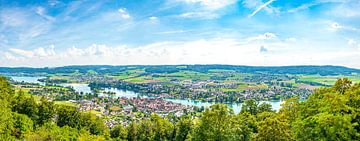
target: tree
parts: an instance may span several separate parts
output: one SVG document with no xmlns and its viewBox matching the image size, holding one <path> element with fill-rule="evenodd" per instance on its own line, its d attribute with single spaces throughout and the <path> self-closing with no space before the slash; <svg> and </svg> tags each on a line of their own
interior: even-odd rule
<svg viewBox="0 0 360 141">
<path fill-rule="evenodd" d="M 80 130 L 80 133 L 78 137 L 77 138 L 78 141 L 104 141 L 107 139 L 103 136 L 95 135 L 90 134 L 88 131 L 84 130 Z"/>
<path fill-rule="evenodd" d="M 258 113 L 267 112 L 273 112 L 272 107 L 272 105 L 268 103 L 264 102 L 262 103 L 257 107 L 257 111 Z"/>
<path fill-rule="evenodd" d="M 12 89 L 10 84 L 5 77 L 1 76 L 0 77 L 0 99 L 4 100 L 3 102 L 2 100 L 2 105 L 6 106 L 4 107 L 10 106 L 12 105 L 8 105 L 13 101 L 13 99 L 15 93 L 13 89 Z"/>
<path fill-rule="evenodd" d="M 137 131 L 137 127 L 138 129 L 136 122 L 132 121 L 134 122 L 131 122 L 127 129 L 128 133 L 128 135 L 127 139 L 130 141 L 137 141 L 137 133 L 138 135 Z"/>
<path fill-rule="evenodd" d="M 31 132 L 33 129 L 33 125 L 34 127 L 33 121 L 26 115 L 22 114 L 14 113 L 14 127 L 13 132 L 12 134 L 18 138 L 23 138 L 25 133 Z"/>
<path fill-rule="evenodd" d="M 25 114 L 26 115 L 34 121 L 37 121 L 39 117 L 38 114 L 38 105 L 33 96 L 27 97 L 21 92 L 20 92 L 17 98 L 18 98 L 18 100 L 14 106 L 13 108 L 15 112 L 17 112 L 21 114 Z"/>
<path fill-rule="evenodd" d="M 282 117 L 284 117 L 291 121 L 291 122 L 296 121 L 294 120 L 300 116 L 300 109 L 301 111 L 300 103 L 298 98 L 291 98 L 287 100 L 282 104 L 281 105 L 282 108 L 280 109 L 279 114 L 283 114 L 284 116 Z"/>
<path fill-rule="evenodd" d="M 7 105 L 6 107 L 4 100 L 0 99 L 0 137 L 1 135 L 0 140 L 1 140 L 10 138 L 13 128 L 14 128 L 13 125 L 14 122 L 12 113 L 10 107 L 9 109 Z"/>
<path fill-rule="evenodd" d="M 198 125 L 196 126 L 192 135 L 192 139 L 196 141 L 205 140 L 221 141 L 226 140 L 238 140 L 238 137 L 242 137 L 244 132 L 240 132 L 239 127 L 241 127 L 242 126 L 237 124 L 237 123 L 234 119 L 234 115 L 232 110 L 227 108 L 227 105 L 221 104 L 215 104 L 210 107 L 210 109 L 206 109 L 199 121 Z"/>
<path fill-rule="evenodd" d="M 333 87 L 334 89 L 342 94 L 344 94 L 347 89 L 351 87 L 352 83 L 352 81 L 347 78 L 340 78 L 342 79 L 338 79 Z"/>
<path fill-rule="evenodd" d="M 34 141 L 39 141 L 58 140 L 76 140 L 78 135 L 78 130 L 74 128 L 67 126 L 60 127 L 55 124 L 49 123 L 47 123 L 42 126 L 43 127 L 38 128 L 35 132 L 30 132 L 25 135 L 25 140 Z"/>
<path fill-rule="evenodd" d="M 59 106 L 57 109 L 57 122 L 56 120 L 57 125 L 61 127 L 66 126 L 72 127 L 75 128 L 80 129 L 82 125 L 81 124 L 81 113 L 77 111 L 75 107 L 69 106 Z"/>
<path fill-rule="evenodd" d="M 257 102 L 257 101 L 253 99 L 248 99 L 250 100 L 246 100 L 243 104 L 241 109 L 241 113 L 248 112 L 253 115 L 256 115 L 258 112 L 258 108 L 259 102 Z"/>
<path fill-rule="evenodd" d="M 111 138 L 121 141 L 126 140 L 128 136 L 128 132 L 124 126 L 120 124 L 118 125 L 116 125 L 113 129 L 112 128 L 110 132 Z"/>
<path fill-rule="evenodd" d="M 39 117 L 37 121 L 38 126 L 42 126 L 43 124 L 47 122 L 52 121 L 53 118 L 55 114 L 55 109 L 54 111 L 55 107 L 54 102 L 49 101 L 44 97 L 43 96 L 40 100 L 40 103 L 38 107 L 38 117 Z"/>
<path fill-rule="evenodd" d="M 176 129 L 175 141 L 185 141 L 185 140 L 190 132 L 191 132 L 191 130 L 194 125 L 193 126 L 193 121 L 187 117 L 181 117 L 179 121 L 177 123 L 175 129 L 176 127 L 175 131 Z"/>
<path fill-rule="evenodd" d="M 155 132 L 155 140 L 172 140 L 173 138 L 174 132 L 173 134 L 174 128 L 174 127 L 172 123 L 168 120 L 163 118 L 156 114 L 152 114 L 151 116 L 151 120 L 153 124 Z"/>
<path fill-rule="evenodd" d="M 355 124 L 351 123 L 351 119 L 352 119 L 351 115 L 334 114 L 324 113 L 319 113 L 319 114 L 312 116 L 306 118 L 302 120 L 298 120 L 294 123 L 293 132 L 294 130 L 294 135 L 296 140 L 331 140 L 354 140 L 359 139 L 359 135 L 358 131 L 354 129 Z"/>
<path fill-rule="evenodd" d="M 272 112 L 263 112 L 258 115 L 259 120 L 257 124 L 257 132 L 259 132 L 255 134 L 254 133 L 253 140 L 258 141 L 283 141 L 292 140 L 290 125 L 290 124 L 286 122 L 287 121 L 280 117 L 278 117 L 278 115 Z"/>
</svg>

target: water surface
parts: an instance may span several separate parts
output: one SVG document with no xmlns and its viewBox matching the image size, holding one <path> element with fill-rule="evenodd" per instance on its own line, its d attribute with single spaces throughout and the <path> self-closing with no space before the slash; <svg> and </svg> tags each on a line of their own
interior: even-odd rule
<svg viewBox="0 0 360 141">
<path fill-rule="evenodd" d="M 45 84 L 44 82 L 37 81 L 40 79 L 47 78 L 45 77 L 36 77 L 20 76 L 9 76 L 15 81 L 20 82 L 35 83 L 42 85 L 46 85 Z"/>
</svg>

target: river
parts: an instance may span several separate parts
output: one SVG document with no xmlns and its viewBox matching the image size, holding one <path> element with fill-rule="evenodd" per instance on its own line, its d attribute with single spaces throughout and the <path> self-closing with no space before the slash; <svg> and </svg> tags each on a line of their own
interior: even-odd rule
<svg viewBox="0 0 360 141">
<path fill-rule="evenodd" d="M 14 81 L 21 82 L 36 83 L 41 85 L 45 85 L 45 83 L 43 82 L 38 81 L 38 79 L 42 79 L 47 77 L 33 77 L 17 76 L 10 76 Z"/>
<path fill-rule="evenodd" d="M 205 106 L 203 107 L 208 107 L 216 103 L 211 102 L 204 102 L 191 100 L 175 99 L 165 99 L 163 100 L 171 101 L 175 103 L 179 103 L 185 105 L 196 106 L 200 107 Z M 106 88 L 105 91 L 115 92 L 115 95 L 111 95 L 111 97 L 115 98 L 120 97 L 124 97 L 129 98 L 138 97 L 139 95 L 138 93 L 131 91 L 127 91 L 114 88 Z M 69 86 L 73 87 L 75 91 L 80 92 L 86 93 L 90 93 L 92 92 L 88 84 L 67 83 L 60 85 L 65 86 Z M 45 77 L 11 77 L 16 81 L 22 81 L 26 82 L 43 84 L 43 83 L 36 80 L 40 79 Z M 282 101 L 262 101 L 259 103 L 261 103 L 265 102 L 270 104 L 274 110 L 278 111 L 281 107 L 281 105 Z M 240 112 L 242 103 L 236 103 L 232 104 L 227 104 L 229 107 L 233 109 L 235 113 L 239 113 Z M 99 96 L 106 96 L 106 94 L 104 94 L 100 93 Z"/>
</svg>

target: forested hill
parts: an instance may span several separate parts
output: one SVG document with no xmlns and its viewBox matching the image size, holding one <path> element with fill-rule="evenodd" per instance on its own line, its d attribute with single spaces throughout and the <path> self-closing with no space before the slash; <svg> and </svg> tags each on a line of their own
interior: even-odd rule
<svg viewBox="0 0 360 141">
<path fill-rule="evenodd" d="M 136 69 L 143 68 L 146 72 L 153 73 L 170 73 L 177 72 L 183 70 L 202 72 L 207 72 L 214 69 L 229 70 L 246 73 L 261 73 L 284 74 L 304 74 L 335 75 L 350 75 L 354 73 L 360 74 L 360 69 L 349 68 L 341 66 L 246 66 L 224 65 L 138 65 L 120 66 L 98 65 L 90 65 L 88 66 L 69 66 L 50 68 L 47 67 L 43 68 L 34 68 L 22 67 L 14 68 L 4 67 L 0 67 L 0 73 L 51 73 L 71 73 L 76 72 L 85 73 L 91 70 L 95 71 L 100 74 L 109 73 L 115 73 L 121 71 L 132 69 Z"/>
<path fill-rule="evenodd" d="M 194 114 L 189 113 L 179 117 L 166 116 L 162 117 L 156 114 L 147 114 L 146 117 L 140 120 L 134 120 L 129 123 L 120 123 L 110 129 L 104 124 L 106 118 L 97 117 L 89 112 L 84 112 L 78 111 L 76 107 L 65 105 L 56 105 L 53 101 L 49 101 L 44 97 L 36 98 L 36 96 L 27 94 L 22 91 L 15 91 L 11 85 L 5 78 L 0 76 L 0 141 L 17 140 L 40 141 L 76 140 L 81 141 L 102 141 L 106 140 L 113 141 L 209 141 L 299 141 L 343 141 L 360 140 L 360 83 L 353 84 L 348 78 L 339 79 L 331 88 L 321 88 L 316 91 L 305 101 L 301 102 L 295 98 L 289 99 L 284 102 L 281 109 L 277 112 L 273 111 L 271 105 L 266 103 L 261 103 L 251 99 L 246 101 L 242 105 L 241 112 L 236 114 L 224 104 L 215 104 L 207 108 L 202 112 Z"/>
</svg>

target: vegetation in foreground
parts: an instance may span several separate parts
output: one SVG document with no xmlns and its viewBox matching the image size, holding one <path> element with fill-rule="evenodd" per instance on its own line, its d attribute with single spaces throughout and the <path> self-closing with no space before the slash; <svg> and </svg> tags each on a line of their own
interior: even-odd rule
<svg viewBox="0 0 360 141">
<path fill-rule="evenodd" d="M 109 130 L 104 124 L 101 118 L 96 117 L 88 113 L 83 113 L 70 106 L 60 105 L 55 105 L 54 103 L 43 98 L 38 102 L 32 97 L 26 97 L 20 92 L 16 94 L 11 86 L 4 77 L 0 77 L 0 140 L 81 140 L 128 140 L 132 141 L 155 140 L 174 140 L 178 141 L 185 140 L 212 140 L 216 141 L 247 140 L 360 140 L 360 83 L 354 84 L 346 78 L 340 79 L 330 88 L 321 88 L 316 90 L 305 102 L 301 102 L 297 99 L 289 99 L 282 106 L 284 107 L 278 112 L 272 111 L 270 105 L 264 104 L 260 104 L 253 100 L 249 100 L 244 103 L 241 113 L 235 114 L 224 105 L 220 104 L 214 105 L 207 109 L 198 116 L 194 117 L 186 115 L 178 119 L 172 119 L 162 118 L 156 114 L 149 115 L 149 118 L 139 121 L 133 121 L 130 125 L 126 126 L 118 125 Z"/>
</svg>

